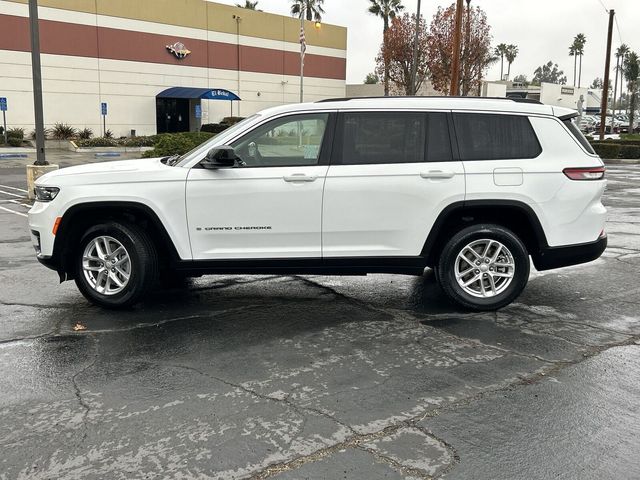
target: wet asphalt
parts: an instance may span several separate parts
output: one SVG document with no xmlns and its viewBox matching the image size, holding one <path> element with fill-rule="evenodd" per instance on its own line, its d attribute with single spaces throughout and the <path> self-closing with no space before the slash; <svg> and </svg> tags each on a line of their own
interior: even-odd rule
<svg viewBox="0 0 640 480">
<path fill-rule="evenodd" d="M 447 302 L 428 270 L 422 278 L 384 275 L 351 278 L 295 276 L 213 276 L 195 280 L 185 287 L 158 292 L 132 311 L 114 313 L 89 305 L 70 282 L 59 285 L 56 274 L 37 264 L 28 235 L 23 201 L 24 169 L 20 161 L 0 160 L 0 337 L 0 479 L 399 479 L 640 479 L 640 182 L 640 165 L 610 165 L 606 199 L 610 247 L 602 258 L 588 265 L 534 274 L 518 302 L 496 313 L 465 313 Z M 74 154 L 59 154 L 64 166 L 83 160 Z"/>
</svg>

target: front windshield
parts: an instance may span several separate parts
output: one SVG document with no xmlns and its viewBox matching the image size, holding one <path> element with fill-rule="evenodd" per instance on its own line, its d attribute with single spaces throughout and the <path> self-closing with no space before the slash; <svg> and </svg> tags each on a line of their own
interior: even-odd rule
<svg viewBox="0 0 640 480">
<path fill-rule="evenodd" d="M 255 121 L 260 116 L 259 114 L 255 114 L 249 117 L 248 117 L 236 124 L 220 133 L 186 153 L 180 156 L 175 163 L 176 166 L 182 166 L 190 160 L 194 154 L 201 150 L 206 151 L 210 150 L 214 145 L 219 143 L 222 140 L 232 136 L 239 131 L 240 131 L 247 125 Z"/>
</svg>

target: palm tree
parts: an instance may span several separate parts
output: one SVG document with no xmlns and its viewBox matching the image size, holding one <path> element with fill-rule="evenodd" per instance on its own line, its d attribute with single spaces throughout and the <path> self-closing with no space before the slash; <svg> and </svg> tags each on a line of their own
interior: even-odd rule
<svg viewBox="0 0 640 480">
<path fill-rule="evenodd" d="M 635 52 L 631 52 L 626 55 L 624 70 L 624 76 L 627 81 L 627 85 L 628 87 L 630 100 L 629 123 L 630 132 L 633 131 L 635 111 L 636 109 L 636 103 L 640 78 L 640 60 L 638 56 Z"/>
<path fill-rule="evenodd" d="M 576 49 L 575 54 L 580 57 L 579 64 L 578 84 L 578 88 L 580 88 L 581 84 L 582 60 L 584 53 L 584 48 L 587 40 L 585 34 L 579 33 L 575 38 L 574 42 L 575 42 L 577 48 Z"/>
<path fill-rule="evenodd" d="M 575 39 L 574 39 L 573 43 L 570 45 L 569 50 L 569 56 L 574 57 L 574 67 L 573 86 L 575 87 L 576 83 L 577 71 L 577 60 L 578 56 L 577 51 L 577 45 Z"/>
<path fill-rule="evenodd" d="M 504 80 L 503 71 L 504 59 L 507 53 L 508 46 L 506 44 L 502 43 L 495 48 L 494 53 L 495 57 L 500 57 L 501 67 L 500 81 Z"/>
<path fill-rule="evenodd" d="M 519 52 L 518 48 L 515 44 L 512 44 L 508 45 L 506 50 L 504 56 L 506 59 L 508 64 L 508 68 L 507 79 L 511 78 L 510 77 L 510 71 L 511 65 L 515 60 Z"/>
<path fill-rule="evenodd" d="M 253 10 L 257 10 L 257 5 L 259 2 L 260 1 L 255 1 L 245 0 L 245 4 L 244 5 L 240 4 L 236 4 L 237 7 Z"/>
<path fill-rule="evenodd" d="M 291 15 L 297 17 L 306 16 L 306 20 L 310 21 L 321 22 L 322 16 L 325 12 L 323 8 L 324 0 L 292 0 L 293 4 L 291 7 Z"/>
<path fill-rule="evenodd" d="M 620 105 L 622 105 L 623 88 L 624 80 L 624 74 L 625 60 L 630 51 L 628 45 L 623 44 L 616 50 L 616 56 L 620 55 L 620 67 L 619 65 L 620 73 Z M 615 98 L 614 103 L 615 105 Z"/>
<path fill-rule="evenodd" d="M 391 19 L 395 18 L 397 14 L 401 12 L 404 8 L 400 0 L 369 0 L 371 4 L 368 10 L 371 13 L 383 19 L 383 41 L 386 41 L 386 33 L 389 28 L 389 24 Z M 389 96 L 389 74 L 387 66 L 385 64 L 384 85 L 384 95 Z"/>
</svg>

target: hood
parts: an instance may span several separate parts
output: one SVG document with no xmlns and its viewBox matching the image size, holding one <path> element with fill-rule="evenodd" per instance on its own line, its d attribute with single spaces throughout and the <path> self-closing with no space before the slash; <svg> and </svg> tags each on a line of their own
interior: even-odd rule
<svg viewBox="0 0 640 480">
<path fill-rule="evenodd" d="M 36 185 L 49 186 L 58 186 L 62 184 L 117 183 L 131 181 L 137 181 L 145 179 L 151 179 L 161 172 L 166 173 L 170 170 L 184 170 L 176 167 L 170 167 L 162 163 L 160 158 L 153 158 L 149 159 L 141 159 L 105 162 L 87 164 L 64 168 L 45 174 L 36 181 Z"/>
</svg>

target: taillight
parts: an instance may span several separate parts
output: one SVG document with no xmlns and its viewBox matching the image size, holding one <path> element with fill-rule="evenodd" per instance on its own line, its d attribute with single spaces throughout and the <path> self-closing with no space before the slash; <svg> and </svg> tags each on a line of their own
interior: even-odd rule
<svg viewBox="0 0 640 480">
<path fill-rule="evenodd" d="M 600 167 L 586 168 L 567 168 L 562 171 L 568 178 L 572 180 L 585 181 L 602 180 L 605 176 L 605 172 L 606 170 L 604 166 Z"/>
</svg>

